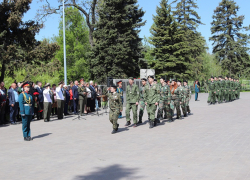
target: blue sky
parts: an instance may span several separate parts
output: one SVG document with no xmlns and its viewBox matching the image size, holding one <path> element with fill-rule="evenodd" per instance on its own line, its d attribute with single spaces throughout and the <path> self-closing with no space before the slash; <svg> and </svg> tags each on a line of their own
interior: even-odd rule
<svg viewBox="0 0 250 180">
<path fill-rule="evenodd" d="M 196 0 L 197 4 L 199 8 L 200 9 L 196 9 L 196 10 L 201 18 L 201 21 L 206 25 L 200 25 L 198 29 L 198 31 L 202 33 L 202 34 L 205 38 L 209 48 L 209 52 L 213 51 L 212 50 L 212 42 L 209 42 L 209 38 L 211 35 L 210 27 L 211 27 L 210 23 L 212 22 L 212 17 L 214 9 L 218 6 L 221 1 L 222 0 Z M 138 0 L 138 3 L 141 8 L 146 12 L 143 19 L 147 21 L 146 25 L 141 28 L 141 32 L 139 36 L 144 37 L 144 36 L 149 37 L 150 35 L 149 29 L 153 23 L 152 16 L 155 15 L 156 8 L 159 4 L 161 0 Z M 44 38 L 50 38 L 54 36 L 54 35 L 58 35 L 59 30 L 58 29 L 60 19 L 60 15 L 51 15 L 47 20 L 45 23 L 45 27 L 39 32 L 36 37 L 38 40 L 42 40 Z M 238 12 L 238 15 L 245 15 L 244 26 L 248 26 L 250 23 L 250 12 L 249 14 L 250 1 L 248 0 L 235 0 L 237 4 L 238 4 L 240 8 Z M 31 8 L 25 15 L 24 20 L 34 19 L 36 15 L 37 10 L 39 9 L 42 4 L 36 0 L 33 0 L 32 5 L 31 3 Z M 57 0 L 47 0 L 52 4 L 56 4 Z M 172 3 L 172 0 L 168 1 Z"/>
</svg>

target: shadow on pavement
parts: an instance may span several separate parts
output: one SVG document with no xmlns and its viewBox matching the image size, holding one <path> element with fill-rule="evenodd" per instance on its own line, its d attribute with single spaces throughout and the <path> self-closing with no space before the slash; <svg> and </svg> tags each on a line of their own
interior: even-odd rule
<svg viewBox="0 0 250 180">
<path fill-rule="evenodd" d="M 125 131 L 128 131 L 130 129 L 126 127 L 127 128 L 118 128 L 117 134 L 118 133 Z"/>
<path fill-rule="evenodd" d="M 77 176 L 72 180 L 112 180 L 129 179 L 137 179 L 144 178 L 139 176 L 134 176 L 134 175 L 137 170 L 137 168 L 126 168 L 120 165 L 116 164 L 111 166 L 103 168 L 97 168 L 97 170 L 86 175 L 81 175 Z"/>
<path fill-rule="evenodd" d="M 51 134 L 53 133 L 46 133 L 36 136 L 34 136 L 33 139 L 45 137 L 50 135 Z"/>
<path fill-rule="evenodd" d="M 8 124 L 1 124 L 0 127 L 8 127 L 10 125 Z"/>
</svg>

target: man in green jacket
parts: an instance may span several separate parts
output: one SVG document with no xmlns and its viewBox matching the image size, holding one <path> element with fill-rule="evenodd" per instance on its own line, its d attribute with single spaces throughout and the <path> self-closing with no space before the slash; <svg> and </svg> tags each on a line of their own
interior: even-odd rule
<svg viewBox="0 0 250 180">
<path fill-rule="evenodd" d="M 87 99 L 86 95 L 87 95 L 86 87 L 84 85 L 84 81 L 82 78 L 80 81 L 81 84 L 78 88 L 79 99 L 80 109 L 80 115 L 83 116 L 84 114 L 84 110 L 86 105 Z"/>
<path fill-rule="evenodd" d="M 209 84 L 209 94 L 208 101 L 207 102 L 211 104 L 215 104 L 215 92 L 216 94 L 215 87 L 214 78 L 215 77 L 211 76 L 211 82 Z"/>
<path fill-rule="evenodd" d="M 138 124 L 141 124 L 142 122 L 142 118 L 144 113 L 145 105 L 145 91 L 147 84 L 147 79 L 143 78 L 141 79 L 142 83 L 142 86 L 140 87 L 139 94 L 140 99 L 139 102 L 140 106 L 139 115 L 139 119 Z"/>
<path fill-rule="evenodd" d="M 134 79 L 135 78 L 131 77 L 129 79 L 129 85 L 127 86 L 126 93 L 126 116 L 127 124 L 126 122 L 125 126 L 129 126 L 131 124 L 130 113 L 130 112 L 132 108 L 133 116 L 133 120 L 134 124 L 133 127 L 137 127 L 137 113 L 139 101 L 139 90 L 138 86 L 134 84 Z"/>
<path fill-rule="evenodd" d="M 145 103 L 147 107 L 147 111 L 149 116 L 149 128 L 153 128 L 156 124 L 155 117 L 155 112 L 157 108 L 158 103 L 160 99 L 159 88 L 160 87 L 156 85 L 158 84 L 154 84 L 154 78 L 153 76 L 149 76 L 148 79 L 149 85 L 147 85 L 145 92 L 145 97 L 146 101 Z"/>
</svg>

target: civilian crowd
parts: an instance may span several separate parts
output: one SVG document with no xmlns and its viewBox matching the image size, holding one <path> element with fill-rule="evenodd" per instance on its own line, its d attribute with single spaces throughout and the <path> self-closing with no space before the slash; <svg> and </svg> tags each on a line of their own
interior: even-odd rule
<svg viewBox="0 0 250 180">
<path fill-rule="evenodd" d="M 96 82 L 94 85 L 93 81 L 88 82 L 84 82 L 84 79 L 80 79 L 80 85 L 77 80 L 73 82 L 70 82 L 70 85 L 64 85 L 63 81 L 57 85 L 55 84 L 51 85 L 47 83 L 43 86 L 42 82 L 35 82 L 37 83 L 30 82 L 30 89 L 29 94 L 33 97 L 34 101 L 34 111 L 33 120 L 39 120 L 44 119 L 45 122 L 49 122 L 51 116 L 58 116 L 58 119 L 63 119 L 63 115 L 65 116 L 73 114 L 77 116 L 80 109 L 80 115 L 86 115 L 91 112 L 98 110 L 101 105 L 101 98 L 106 99 L 104 96 L 99 96 L 101 95 L 101 91 Z M 13 126 L 17 123 L 22 121 L 20 114 L 19 101 L 19 95 L 22 93 L 23 89 L 22 87 L 23 83 L 12 83 L 8 90 L 7 88 L 6 90 L 4 82 L 1 82 L 0 87 L 0 125 L 5 124 L 11 123 Z M 80 89 L 84 89 L 85 93 L 81 94 Z"/>
</svg>

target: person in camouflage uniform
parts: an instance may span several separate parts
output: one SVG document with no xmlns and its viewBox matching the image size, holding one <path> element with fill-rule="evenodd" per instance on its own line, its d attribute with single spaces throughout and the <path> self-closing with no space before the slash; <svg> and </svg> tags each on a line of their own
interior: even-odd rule
<svg viewBox="0 0 250 180">
<path fill-rule="evenodd" d="M 113 125 L 113 131 L 111 133 L 113 134 L 117 132 L 118 130 L 119 124 L 117 123 L 118 119 L 119 113 L 123 111 L 121 95 L 120 94 L 115 91 L 117 91 L 117 87 L 115 86 L 113 86 L 109 88 L 108 87 L 107 91 L 104 91 L 104 95 L 108 96 L 109 100 L 109 109 L 110 107 L 109 115 L 109 119 L 110 121 Z M 108 93 L 109 90 L 112 93 Z"/>
<path fill-rule="evenodd" d="M 184 117 L 187 117 L 186 106 L 186 97 L 187 93 L 185 88 L 182 86 L 181 81 L 178 80 L 177 83 L 178 88 L 176 89 L 180 89 L 179 90 L 181 94 L 181 97 L 180 104 L 183 114 Z M 182 119 L 181 117 L 180 115 L 180 119 Z"/>
<path fill-rule="evenodd" d="M 178 88 L 178 86 L 176 82 L 176 80 L 172 80 L 171 87 L 171 95 L 172 93 L 171 99 L 173 100 L 174 104 L 174 108 L 175 110 L 176 108 L 177 114 L 177 118 L 175 119 L 179 119 L 181 118 L 181 114 L 180 107 L 181 102 L 180 102 L 182 98 L 180 90 L 180 88 Z M 174 120 L 170 120 L 171 123 Z M 174 111 L 173 109 L 173 114 L 174 112 Z"/>
<path fill-rule="evenodd" d="M 139 120 L 137 124 L 141 124 L 142 122 L 142 118 L 144 113 L 145 105 L 145 91 L 147 84 L 147 79 L 143 78 L 141 79 L 142 81 L 142 85 L 139 90 L 139 95 L 140 99 L 139 102 L 140 106 L 139 115 Z"/>
<path fill-rule="evenodd" d="M 184 84 L 184 88 L 186 89 L 186 110 L 188 114 L 191 114 L 191 111 L 189 106 L 189 102 L 191 99 L 191 91 L 189 85 L 188 87 L 188 82 L 186 80 L 182 83 Z"/>
<path fill-rule="evenodd" d="M 136 127 L 137 125 L 137 113 L 139 101 L 139 90 L 138 86 L 134 84 L 134 79 L 135 78 L 131 77 L 129 79 L 129 85 L 127 86 L 126 93 L 126 116 L 127 124 L 126 122 L 125 126 L 129 126 L 131 124 L 130 113 L 131 108 L 133 112 L 133 119 L 134 125 L 132 126 Z"/>
<path fill-rule="evenodd" d="M 234 79 L 235 78 L 231 78 L 231 85 L 232 93 L 231 94 L 232 98 L 231 96 L 232 100 L 233 101 L 236 99 L 235 95 L 235 91 L 236 87 L 235 88 L 236 85 Z"/>
<path fill-rule="evenodd" d="M 86 87 L 84 85 L 84 81 L 82 78 L 80 81 L 81 84 L 78 88 L 79 99 L 80 109 L 80 116 L 84 115 L 84 110 L 87 103 L 87 94 Z"/>
<path fill-rule="evenodd" d="M 163 114 L 163 110 L 165 110 L 166 116 L 166 117 L 170 119 L 172 118 L 170 112 L 170 108 L 171 94 L 169 86 L 168 86 L 163 78 L 160 79 L 161 85 L 162 86 L 159 86 L 160 95 L 159 106 L 158 110 L 157 117 L 158 120 L 162 120 Z"/>
<path fill-rule="evenodd" d="M 237 99 L 241 98 L 240 97 L 241 85 L 241 83 L 239 81 L 239 79 L 237 79 Z"/>
<path fill-rule="evenodd" d="M 214 78 L 212 75 L 211 77 L 210 81 L 211 80 L 209 84 L 208 82 L 209 86 L 209 94 L 208 101 L 207 102 L 211 104 L 215 104 L 215 92 L 216 94 L 215 87 Z"/>
<path fill-rule="evenodd" d="M 220 86 L 220 103 L 222 103 L 223 102 L 225 98 L 224 93 L 225 95 L 225 82 L 222 77 L 223 76 L 219 76 Z"/>
<path fill-rule="evenodd" d="M 153 76 L 149 76 L 148 79 L 149 85 L 146 86 L 145 91 L 145 105 L 147 106 L 147 110 L 149 117 L 149 128 L 153 128 L 154 125 L 156 125 L 155 116 L 155 112 L 157 108 L 158 103 L 160 99 L 159 88 L 160 87 L 155 84 L 154 83 L 154 78 Z"/>
<path fill-rule="evenodd" d="M 225 78 L 225 84 L 224 97 L 226 102 L 229 102 L 229 93 L 231 92 L 230 89 L 230 80 L 229 82 L 227 75 Z"/>
<path fill-rule="evenodd" d="M 216 103 L 216 99 L 219 104 L 220 102 L 220 83 L 217 78 L 218 77 L 214 77 L 215 91 L 215 101 Z"/>
</svg>

